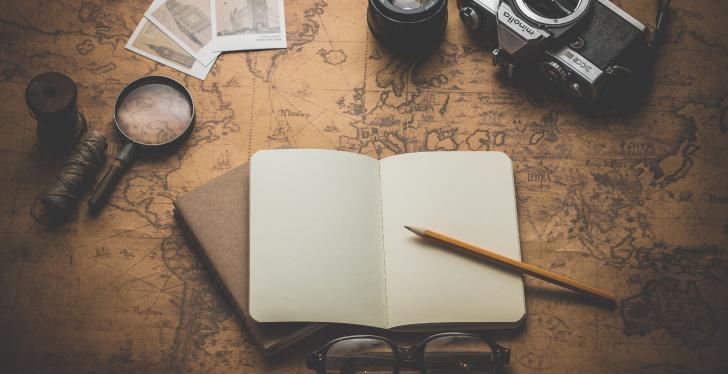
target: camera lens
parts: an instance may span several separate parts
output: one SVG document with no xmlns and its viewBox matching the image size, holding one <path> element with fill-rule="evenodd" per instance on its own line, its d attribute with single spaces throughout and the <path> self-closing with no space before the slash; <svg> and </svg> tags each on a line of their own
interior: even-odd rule
<svg viewBox="0 0 728 374">
<path fill-rule="evenodd" d="M 422 8 L 429 3 L 431 3 L 434 1 L 426 0 L 388 0 L 393 6 L 406 10 L 410 10 Z"/>
<path fill-rule="evenodd" d="M 432 46 L 441 38 L 447 23 L 447 0 L 369 0 L 368 15 L 367 19 L 370 30 L 377 40 L 381 43 L 391 48 L 408 51 L 426 49 Z"/>
</svg>

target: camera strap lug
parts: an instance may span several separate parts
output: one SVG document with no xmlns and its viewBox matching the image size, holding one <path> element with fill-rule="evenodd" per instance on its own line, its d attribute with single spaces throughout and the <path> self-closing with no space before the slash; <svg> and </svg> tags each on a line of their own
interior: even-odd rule
<svg viewBox="0 0 728 374">
<path fill-rule="evenodd" d="M 501 53 L 501 50 L 499 49 L 494 49 L 492 52 L 493 56 L 492 60 L 492 64 L 493 66 L 497 66 L 501 64 L 501 62 L 502 58 L 500 57 Z"/>
<path fill-rule="evenodd" d="M 633 71 L 631 69 L 618 65 L 612 65 L 614 66 L 609 66 L 605 71 L 608 75 L 613 76 L 619 73 L 622 73 L 631 76 L 633 75 Z"/>
<path fill-rule="evenodd" d="M 506 74 L 509 79 L 512 79 L 514 76 L 515 65 L 506 57 L 508 53 L 503 53 L 502 49 L 494 49 L 492 53 L 493 57 L 492 62 L 493 66 L 499 66 Z"/>
</svg>

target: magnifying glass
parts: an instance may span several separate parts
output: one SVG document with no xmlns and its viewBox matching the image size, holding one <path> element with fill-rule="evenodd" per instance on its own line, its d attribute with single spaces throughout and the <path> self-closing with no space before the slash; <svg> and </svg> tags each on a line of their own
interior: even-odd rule
<svg viewBox="0 0 728 374">
<path fill-rule="evenodd" d="M 168 150 L 182 142 L 191 132 L 194 126 L 195 110 L 193 100 L 187 89 L 180 83 L 173 79 L 162 76 L 147 76 L 132 82 L 121 92 L 115 104 L 114 119 L 117 134 L 127 142 L 123 147 L 99 184 L 88 203 L 92 211 L 97 211 L 104 205 L 120 178 L 131 163 L 137 150 L 160 151 Z"/>
</svg>

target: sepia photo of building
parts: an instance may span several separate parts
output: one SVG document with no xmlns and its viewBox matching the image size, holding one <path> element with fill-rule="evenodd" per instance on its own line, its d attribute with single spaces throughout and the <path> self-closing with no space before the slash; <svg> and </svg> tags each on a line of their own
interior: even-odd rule
<svg viewBox="0 0 728 374">
<path fill-rule="evenodd" d="M 210 20 L 209 16 L 196 6 L 181 3 L 176 0 L 169 0 L 165 5 L 167 9 L 172 15 L 175 22 L 180 31 L 186 35 L 189 39 L 200 47 L 206 44 L 209 39 L 210 24 Z"/>
<path fill-rule="evenodd" d="M 279 33 L 279 12 L 277 0 L 249 0 L 227 1 L 216 0 L 218 8 L 217 12 L 218 32 L 219 36 L 229 35 Z"/>
</svg>

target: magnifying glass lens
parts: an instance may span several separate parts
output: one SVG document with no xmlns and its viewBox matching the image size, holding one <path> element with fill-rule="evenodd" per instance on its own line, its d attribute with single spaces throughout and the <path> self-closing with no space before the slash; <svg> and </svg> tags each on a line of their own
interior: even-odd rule
<svg viewBox="0 0 728 374">
<path fill-rule="evenodd" d="M 118 128 L 130 141 L 143 145 L 161 145 L 166 144 L 180 137 L 188 130 L 193 114 L 189 99 L 179 90 L 167 84 L 152 83 L 139 86 L 128 94 L 118 106 L 116 116 L 118 123 Z"/>
</svg>

